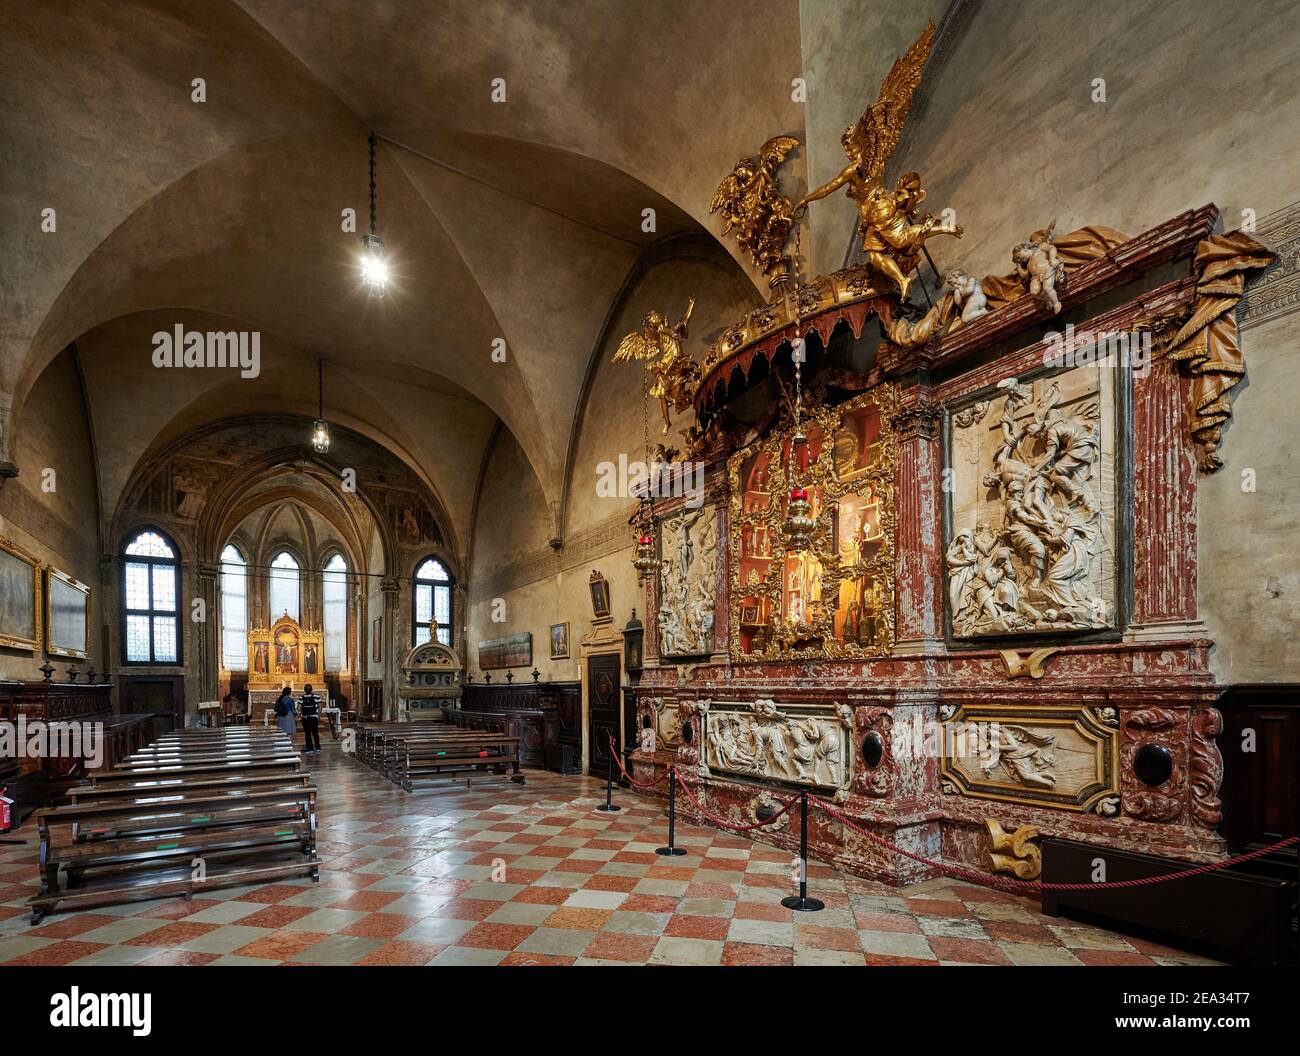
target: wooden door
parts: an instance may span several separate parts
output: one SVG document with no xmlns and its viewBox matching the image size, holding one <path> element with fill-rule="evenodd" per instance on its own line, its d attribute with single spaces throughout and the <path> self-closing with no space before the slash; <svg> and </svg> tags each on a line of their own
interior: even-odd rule
<svg viewBox="0 0 1300 1056">
<path fill-rule="evenodd" d="M 612 736 L 617 744 L 620 733 L 620 720 L 621 700 L 620 675 L 621 655 L 616 653 L 589 656 L 587 665 L 589 760 L 589 774 L 605 777 L 610 756 L 609 741 Z"/>
<path fill-rule="evenodd" d="M 171 731 L 183 725 L 181 718 L 181 708 L 184 697 L 184 676 L 128 676 L 121 676 L 119 687 L 120 710 L 124 714 L 152 714 L 155 736 Z"/>
</svg>

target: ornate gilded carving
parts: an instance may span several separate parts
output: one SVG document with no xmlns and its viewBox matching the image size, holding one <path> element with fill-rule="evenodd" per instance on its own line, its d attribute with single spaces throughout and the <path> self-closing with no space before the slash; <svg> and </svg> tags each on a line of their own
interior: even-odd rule
<svg viewBox="0 0 1300 1056">
<path fill-rule="evenodd" d="M 792 225 L 792 203 L 778 190 L 775 171 L 790 152 L 799 146 L 799 140 L 789 136 L 775 136 L 762 146 L 757 157 L 742 158 L 718 186 L 710 203 L 710 213 L 720 211 L 726 223 L 722 236 L 734 231 L 738 242 L 775 288 L 788 281 L 789 261 L 782 253 Z"/>
<path fill-rule="evenodd" d="M 1041 849 L 1031 841 L 1039 837 L 1039 830 L 1033 825 L 1024 825 L 1007 834 L 999 822 L 993 819 L 985 819 L 984 823 L 990 838 L 989 854 L 993 871 L 1010 873 L 1023 880 L 1037 879 L 1041 872 Z"/>
<path fill-rule="evenodd" d="M 850 780 L 851 712 L 846 706 L 829 707 L 797 704 L 777 705 L 772 699 L 760 699 L 750 702 L 711 702 L 706 723 L 706 760 L 709 770 L 803 786 L 840 790 L 846 788 Z"/>
<path fill-rule="evenodd" d="M 713 507 L 703 507 L 697 510 L 685 509 L 661 522 L 663 558 L 660 564 L 660 605 L 657 619 L 660 656 L 696 656 L 711 653 L 714 649 L 716 570 L 718 534 L 717 513 Z"/>
<path fill-rule="evenodd" d="M 837 407 L 815 407 L 804 420 L 808 443 L 801 445 L 804 464 L 796 470 L 799 485 L 807 490 L 815 523 L 807 550 L 794 554 L 786 545 L 781 529 L 789 487 L 790 431 L 774 434 L 738 451 L 729 461 L 730 499 L 731 656 L 738 662 L 773 659 L 826 659 L 885 655 L 892 649 L 894 633 L 894 478 L 897 440 L 891 420 L 897 404 L 893 386 L 880 386 Z"/>
<path fill-rule="evenodd" d="M 654 379 L 649 391 L 651 397 L 659 400 L 664 423 L 663 432 L 668 433 L 671 423 L 670 411 L 682 412 L 690 407 L 694 388 L 699 379 L 699 366 L 682 351 L 681 342 L 688 336 L 690 319 L 695 302 L 692 297 L 683 316 L 676 324 L 672 324 L 656 310 L 649 311 L 644 317 L 641 330 L 624 336 L 613 357 L 613 363 L 640 360 Z"/>
<path fill-rule="evenodd" d="M 1118 793 L 1117 730 L 1098 722 L 1091 709 L 1079 706 L 966 704 L 943 722 L 941 777 L 969 796 L 1081 811 L 1094 810 L 1099 802 Z"/>
<path fill-rule="evenodd" d="M 1199 464 L 1202 472 L 1213 472 L 1224 465 L 1217 453 L 1224 424 L 1231 418 L 1231 393 L 1245 374 L 1244 357 L 1240 349 L 1236 308 L 1243 296 L 1248 274 L 1274 264 L 1278 258 L 1272 251 L 1239 230 L 1205 239 L 1198 244 L 1194 262 L 1197 278 L 1196 296 L 1190 315 L 1169 341 L 1165 355 L 1178 362 L 1192 377 L 1193 413 L 1191 431 L 1200 453 Z"/>
<path fill-rule="evenodd" d="M 1060 650 L 1053 648 L 1039 648 L 1025 655 L 1015 649 L 1001 649 L 999 653 L 1007 670 L 1008 678 L 1029 677 L 1036 680 L 1044 677 L 1046 661 Z"/>
<path fill-rule="evenodd" d="M 897 60 L 883 83 L 878 99 L 855 124 L 846 128 L 840 140 L 850 162 L 835 178 L 805 196 L 795 208 L 796 214 L 808 203 L 825 197 L 842 187 L 857 206 L 862 250 L 869 267 L 906 301 L 910 288 L 910 273 L 915 269 L 925 242 L 939 233 L 960 237 L 962 228 L 927 213 L 917 217 L 917 209 L 926 196 L 916 172 L 905 173 L 891 191 L 883 182 L 886 164 L 894 151 L 934 39 L 934 27 L 931 23 L 906 53 Z"/>
<path fill-rule="evenodd" d="M 1100 628 L 1111 625 L 1114 602 L 1114 562 L 1105 558 L 1113 539 L 1112 517 L 1103 515 L 1103 461 L 1113 449 L 1112 409 L 1105 397 L 1109 376 L 1090 366 L 1038 384 L 1038 398 L 1014 378 L 1001 383 L 999 438 L 977 421 L 965 429 L 954 420 L 952 463 L 958 469 L 952 535 L 946 553 L 949 612 L 956 637 Z"/>
</svg>

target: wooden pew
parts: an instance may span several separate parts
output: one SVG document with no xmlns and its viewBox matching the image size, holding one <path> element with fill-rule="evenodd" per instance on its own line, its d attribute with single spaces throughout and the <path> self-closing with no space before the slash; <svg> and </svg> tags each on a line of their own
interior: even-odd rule
<svg viewBox="0 0 1300 1056">
<path fill-rule="evenodd" d="M 511 768 L 511 780 L 522 785 L 525 781 L 519 763 L 519 738 L 497 733 L 479 733 L 472 731 L 455 731 L 449 736 L 439 736 L 429 733 L 407 734 L 392 737 L 394 756 L 390 777 L 409 792 L 416 780 L 463 772 L 489 772 L 504 774 L 507 766 Z"/>
<path fill-rule="evenodd" d="M 191 897 L 196 890 L 303 875 L 319 880 L 319 863 L 316 857 L 316 789 L 284 734 L 257 737 L 270 751 L 250 752 L 243 738 L 200 736 L 184 731 L 166 751 L 139 751 L 117 769 L 90 774 L 90 781 L 70 790 L 71 804 L 38 811 L 40 891 L 27 902 L 35 924 L 56 907 L 82 907 L 180 894 Z"/>
</svg>

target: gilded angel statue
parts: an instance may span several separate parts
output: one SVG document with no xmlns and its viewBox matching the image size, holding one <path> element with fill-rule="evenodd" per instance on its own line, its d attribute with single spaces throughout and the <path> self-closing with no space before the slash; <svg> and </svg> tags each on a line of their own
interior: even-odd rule
<svg viewBox="0 0 1300 1056">
<path fill-rule="evenodd" d="M 710 213 L 721 211 L 726 224 L 723 235 L 735 230 L 738 242 L 764 274 L 774 279 L 787 273 L 787 262 L 782 253 L 792 225 L 793 203 L 779 191 L 775 177 L 776 169 L 793 149 L 799 146 L 799 140 L 790 136 L 775 136 L 764 143 L 757 157 L 742 158 L 718 186 L 710 203 Z"/>
<path fill-rule="evenodd" d="M 912 280 L 909 276 L 916 267 L 926 240 L 940 233 L 960 237 L 963 229 L 929 214 L 915 215 L 926 194 L 915 171 L 904 174 L 892 190 L 883 183 L 885 166 L 897 146 L 912 97 L 933 44 L 934 28 L 932 23 L 896 62 L 884 82 L 877 101 L 841 135 L 841 142 L 850 162 L 834 179 L 806 195 L 793 209 L 796 215 L 811 201 L 822 199 L 843 186 L 857 207 L 862 245 L 869 267 L 887 278 L 906 301 Z"/>
<path fill-rule="evenodd" d="M 656 310 L 649 311 L 644 317 L 641 330 L 624 336 L 613 357 L 614 363 L 641 360 L 655 379 L 648 393 L 659 400 L 664 423 L 663 432 L 667 434 L 671 425 L 670 410 L 683 411 L 690 406 L 693 388 L 699 377 L 699 366 L 682 352 L 681 342 L 688 336 L 689 322 L 695 302 L 691 297 L 684 315 L 675 325 L 670 325 L 667 319 Z"/>
</svg>

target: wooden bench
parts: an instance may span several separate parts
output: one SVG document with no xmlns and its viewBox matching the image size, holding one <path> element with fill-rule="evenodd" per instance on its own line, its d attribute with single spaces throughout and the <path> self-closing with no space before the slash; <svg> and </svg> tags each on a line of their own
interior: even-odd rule
<svg viewBox="0 0 1300 1056">
<path fill-rule="evenodd" d="M 70 804 L 38 811 L 40 891 L 27 902 L 35 924 L 56 907 L 83 907 L 180 894 L 191 897 L 196 890 L 303 875 L 319 880 L 319 863 L 316 857 L 316 790 L 297 753 L 285 750 L 289 740 L 279 733 L 275 738 L 257 737 L 273 751 L 252 753 L 237 738 L 223 748 L 211 737 L 196 738 L 188 730 L 175 739 L 177 751 L 138 752 L 116 769 L 92 774 L 88 783 L 70 789 Z"/>
<path fill-rule="evenodd" d="M 475 733 L 471 731 L 456 731 L 450 736 L 440 736 L 423 733 L 392 736 L 394 756 L 390 777 L 408 791 L 412 791 L 416 780 L 463 772 L 489 772 L 504 774 L 507 766 L 511 768 L 511 780 L 520 784 L 526 782 L 519 765 L 519 738 L 496 733 Z"/>
</svg>

